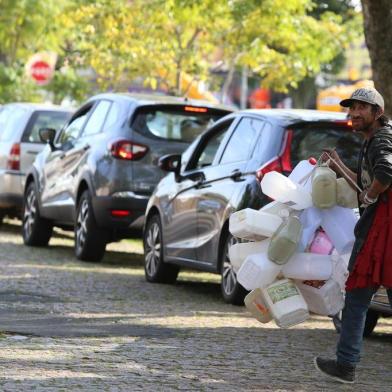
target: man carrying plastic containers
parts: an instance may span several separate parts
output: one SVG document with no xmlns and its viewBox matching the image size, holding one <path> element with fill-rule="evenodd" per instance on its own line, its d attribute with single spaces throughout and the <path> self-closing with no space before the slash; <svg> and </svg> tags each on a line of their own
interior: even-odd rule
<svg viewBox="0 0 392 392">
<path fill-rule="evenodd" d="M 372 297 L 379 286 L 384 286 L 387 290 L 389 300 L 392 306 L 392 144 L 392 127 L 388 124 L 388 120 L 384 115 L 384 100 L 377 90 L 370 88 L 361 88 L 354 91 L 350 98 L 341 101 L 340 105 L 347 108 L 354 130 L 361 133 L 365 137 L 359 156 L 357 173 L 353 172 L 346 167 L 334 150 L 327 150 L 322 157 L 324 161 L 330 160 L 330 167 L 337 173 L 343 176 L 354 187 L 361 190 L 358 194 L 360 205 L 360 218 L 355 228 L 355 241 L 348 268 L 350 272 L 346 285 L 345 306 L 343 310 L 341 331 L 336 353 L 336 360 L 316 357 L 314 361 L 317 369 L 324 374 L 338 381 L 345 383 L 354 383 L 355 369 L 360 360 L 360 355 L 366 314 Z"/>
</svg>

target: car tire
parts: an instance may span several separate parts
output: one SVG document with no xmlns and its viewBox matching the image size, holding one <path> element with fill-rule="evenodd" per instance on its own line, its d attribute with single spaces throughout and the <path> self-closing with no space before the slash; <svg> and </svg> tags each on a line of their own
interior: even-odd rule
<svg viewBox="0 0 392 392">
<path fill-rule="evenodd" d="M 377 324 L 379 317 L 379 313 L 378 313 L 373 310 L 369 309 L 367 313 L 363 335 L 365 337 L 369 337 L 373 332 Z"/>
<path fill-rule="evenodd" d="M 143 237 L 144 253 L 144 262 L 145 278 L 148 282 L 155 283 L 160 283 L 173 284 L 176 282 L 179 271 L 179 267 L 175 265 L 164 262 L 163 255 L 162 227 L 159 215 L 153 215 L 148 219 Z"/>
<path fill-rule="evenodd" d="M 28 186 L 25 193 L 23 206 L 22 229 L 22 233 L 24 244 L 30 246 L 47 246 L 53 231 L 53 225 L 51 221 L 40 216 L 37 194 L 34 182 L 31 182 Z"/>
<path fill-rule="evenodd" d="M 98 227 L 95 220 L 90 195 L 88 191 L 84 191 L 81 196 L 77 205 L 76 218 L 74 230 L 75 238 L 75 254 L 78 259 L 84 261 L 96 262 L 101 261 L 104 255 L 108 238 L 107 231 Z"/>
<path fill-rule="evenodd" d="M 220 258 L 221 272 L 221 291 L 224 301 L 227 303 L 235 305 L 244 305 L 244 299 L 248 292 L 237 280 L 235 272 L 228 256 L 229 247 L 236 242 L 235 238 L 227 231 L 224 235 L 223 241 L 222 242 L 223 246 L 221 248 Z"/>
</svg>

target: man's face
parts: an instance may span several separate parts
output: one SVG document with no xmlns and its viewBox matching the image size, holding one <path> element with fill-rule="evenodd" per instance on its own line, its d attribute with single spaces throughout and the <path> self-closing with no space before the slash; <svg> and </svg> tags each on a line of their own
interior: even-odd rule
<svg viewBox="0 0 392 392">
<path fill-rule="evenodd" d="M 374 110 L 370 104 L 359 101 L 354 101 L 349 108 L 348 113 L 352 121 L 352 128 L 358 132 L 367 132 L 371 127 L 377 119 L 378 113 Z"/>
</svg>

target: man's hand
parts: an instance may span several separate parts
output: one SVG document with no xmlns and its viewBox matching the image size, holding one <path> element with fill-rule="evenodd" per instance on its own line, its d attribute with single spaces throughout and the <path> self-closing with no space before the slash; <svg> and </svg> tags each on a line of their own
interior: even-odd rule
<svg viewBox="0 0 392 392">
<path fill-rule="evenodd" d="M 329 161 L 329 167 L 334 171 L 339 174 L 340 174 L 340 169 L 339 171 L 338 165 L 343 167 L 343 163 L 339 155 L 334 148 L 324 148 L 321 157 L 320 157 L 322 162 L 326 162 Z"/>
</svg>

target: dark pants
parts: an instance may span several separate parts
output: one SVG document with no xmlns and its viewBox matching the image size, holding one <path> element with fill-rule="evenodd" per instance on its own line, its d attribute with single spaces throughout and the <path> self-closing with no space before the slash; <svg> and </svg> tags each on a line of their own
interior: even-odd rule
<svg viewBox="0 0 392 392">
<path fill-rule="evenodd" d="M 345 304 L 342 315 L 342 321 L 340 337 L 337 348 L 337 361 L 344 364 L 350 364 L 355 366 L 360 360 L 360 354 L 362 346 L 364 326 L 365 326 L 366 315 L 373 295 L 377 289 L 375 288 L 364 288 L 362 289 L 355 289 L 346 293 Z M 387 292 L 390 303 L 392 307 L 392 289 L 388 289 Z"/>
</svg>

